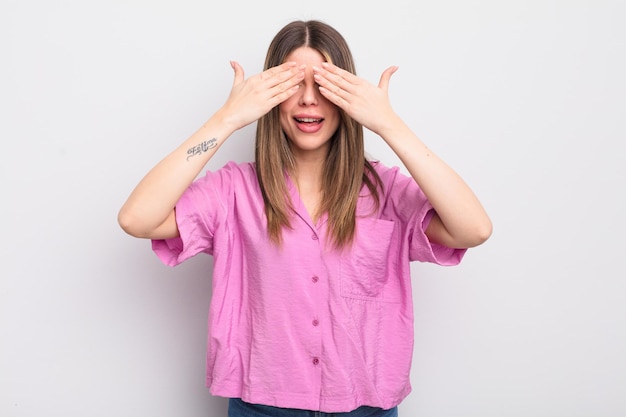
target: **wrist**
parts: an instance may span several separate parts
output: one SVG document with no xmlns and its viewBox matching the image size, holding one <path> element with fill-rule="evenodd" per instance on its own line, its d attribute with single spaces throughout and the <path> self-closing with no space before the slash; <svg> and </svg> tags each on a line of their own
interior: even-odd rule
<svg viewBox="0 0 626 417">
<path fill-rule="evenodd" d="M 214 136 L 221 143 L 233 133 L 240 128 L 237 124 L 233 117 L 226 114 L 220 110 L 208 119 L 203 125 L 200 130 L 206 132 L 206 134 L 202 136 L 213 138 Z"/>
<path fill-rule="evenodd" d="M 394 117 L 389 118 L 385 118 L 385 123 L 378 127 L 374 132 L 384 139 L 389 144 L 397 138 L 402 139 L 400 138 L 406 137 L 413 134 L 407 125 L 403 121 L 399 116 L 395 115 Z"/>
</svg>

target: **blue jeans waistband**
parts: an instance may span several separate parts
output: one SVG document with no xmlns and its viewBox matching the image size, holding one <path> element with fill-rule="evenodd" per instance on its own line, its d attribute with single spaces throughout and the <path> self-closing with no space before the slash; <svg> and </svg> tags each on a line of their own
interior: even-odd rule
<svg viewBox="0 0 626 417">
<path fill-rule="evenodd" d="M 274 407 L 270 406 L 246 403 L 240 399 L 229 399 L 228 417 L 398 417 L 397 407 L 387 410 L 373 407 L 365 406 L 360 407 L 353 411 L 342 413 L 328 413 L 316 411 Z"/>
</svg>

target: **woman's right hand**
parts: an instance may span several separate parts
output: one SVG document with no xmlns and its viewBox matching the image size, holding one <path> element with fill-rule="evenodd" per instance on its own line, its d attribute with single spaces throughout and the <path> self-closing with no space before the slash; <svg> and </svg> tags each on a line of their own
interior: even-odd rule
<svg viewBox="0 0 626 417">
<path fill-rule="evenodd" d="M 304 67 L 300 66 L 293 62 L 287 62 L 245 79 L 243 67 L 237 61 L 231 61 L 231 66 L 234 71 L 234 79 L 232 89 L 226 102 L 220 110 L 223 120 L 228 121 L 235 130 L 242 128 L 256 121 L 267 113 L 274 107 L 278 105 L 296 93 L 304 76 Z"/>
<path fill-rule="evenodd" d="M 118 221 L 123 229 L 132 236 L 154 239 L 163 239 L 177 236 L 178 232 L 174 210 L 177 201 L 224 141 L 235 131 L 257 120 L 296 92 L 304 75 L 304 68 L 298 66 L 294 63 L 286 63 L 269 69 L 245 80 L 243 68 L 237 62 L 231 62 L 235 75 L 232 90 L 225 104 L 199 129 L 190 137 L 149 171 L 132 192 L 118 214 Z"/>
</svg>

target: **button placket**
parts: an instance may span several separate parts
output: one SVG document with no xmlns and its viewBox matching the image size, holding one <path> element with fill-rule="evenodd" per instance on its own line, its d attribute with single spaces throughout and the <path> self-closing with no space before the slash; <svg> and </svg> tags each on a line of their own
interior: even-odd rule
<svg viewBox="0 0 626 417">
<path fill-rule="evenodd" d="M 322 328 L 318 310 L 319 308 L 320 297 L 323 297 L 324 287 L 320 285 L 320 276 L 314 273 L 309 275 L 311 286 L 308 291 L 311 292 L 311 298 L 315 304 L 311 306 L 309 323 L 309 344 L 308 349 L 310 363 L 317 369 L 318 378 L 321 378 L 321 371 L 322 371 L 320 355 L 322 351 Z M 310 253 L 313 257 L 317 251 L 317 256 L 322 257 L 322 247 L 320 237 L 317 230 L 311 226 L 310 235 L 311 241 L 309 241 Z M 315 273 L 320 271 L 311 271 Z"/>
<path fill-rule="evenodd" d="M 315 310 L 311 312 L 313 316 L 310 323 L 312 328 L 311 331 L 315 346 L 311 352 L 311 363 L 317 367 L 320 363 L 320 359 L 319 355 L 321 347 L 321 339 L 319 339 L 321 336 L 320 321 L 318 317 L 319 312 Z M 315 285 L 319 283 L 320 279 L 318 275 L 312 275 L 310 279 L 313 286 L 311 290 L 318 294 L 321 288 Z M 312 239 L 316 240 L 316 236 L 314 234 Z"/>
</svg>

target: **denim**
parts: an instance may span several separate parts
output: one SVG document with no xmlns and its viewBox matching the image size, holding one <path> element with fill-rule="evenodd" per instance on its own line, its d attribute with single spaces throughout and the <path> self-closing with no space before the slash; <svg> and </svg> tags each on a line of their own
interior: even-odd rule
<svg viewBox="0 0 626 417">
<path fill-rule="evenodd" d="M 360 407 L 353 411 L 342 413 L 327 413 L 318 411 L 314 411 L 286 408 L 279 408 L 270 406 L 253 404 L 247 403 L 239 399 L 234 398 L 229 400 L 228 417 L 398 417 L 397 407 L 387 410 L 365 406 Z"/>
</svg>

